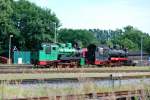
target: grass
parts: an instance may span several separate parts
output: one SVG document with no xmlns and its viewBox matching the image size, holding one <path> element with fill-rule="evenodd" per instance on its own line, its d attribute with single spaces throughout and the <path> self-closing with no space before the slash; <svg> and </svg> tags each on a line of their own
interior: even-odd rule
<svg viewBox="0 0 150 100">
<path fill-rule="evenodd" d="M 77 73 L 33 73 L 35 74 L 30 73 L 12 74 L 0 74 L 0 79 L 2 82 L 0 85 L 0 100 L 3 100 L 7 98 L 16 99 L 14 98 L 32 97 L 36 97 L 47 96 L 49 97 L 58 95 L 63 96 L 70 94 L 82 94 L 93 93 L 110 92 L 112 93 L 116 91 L 123 91 L 143 89 L 145 90 L 147 95 L 150 95 L 150 84 L 147 84 L 142 81 L 135 86 L 135 85 L 130 84 L 118 86 L 111 86 L 105 87 L 107 86 L 97 85 L 92 82 L 93 81 L 87 80 L 89 81 L 84 80 L 84 84 L 82 84 L 78 87 L 73 87 L 69 86 L 63 87 L 48 87 L 48 86 L 43 80 L 44 86 L 43 84 L 39 84 L 35 87 L 22 87 L 22 85 L 20 84 L 22 80 L 27 79 L 36 79 L 41 80 L 46 79 L 65 78 L 71 78 L 84 79 L 87 77 L 96 77 L 100 78 L 109 77 L 111 76 L 109 75 L 113 73 L 97 73 L 91 72 L 89 73 L 79 72 Z M 125 68 L 115 67 L 113 68 L 92 68 L 89 70 L 150 70 L 150 67 L 127 67 Z M 117 74 L 112 74 L 115 76 L 121 75 L 122 76 L 140 76 L 144 77 L 145 75 L 149 75 L 150 77 L 150 72 L 141 72 L 135 73 L 137 72 L 132 73 L 128 73 L 128 74 L 124 72 L 125 73 Z M 15 84 L 15 85 L 8 84 L 12 81 L 12 79 Z M 87 68 L 83 68 L 84 70 L 88 70 Z M 47 70 L 51 70 L 52 72 L 52 68 Z M 74 70 L 78 70 L 80 69 L 76 69 Z M 67 69 L 62 69 L 65 70 Z"/>
<path fill-rule="evenodd" d="M 4 81 L 6 82 L 1 83 L 0 88 L 0 97 L 3 99 L 9 98 L 13 99 L 17 98 L 36 97 L 47 96 L 49 97 L 59 95 L 59 96 L 63 96 L 71 94 L 76 94 L 74 95 L 80 94 L 95 93 L 110 92 L 112 93 L 116 91 L 123 91 L 134 90 L 143 89 L 149 92 L 150 94 L 150 84 L 146 83 L 145 83 L 142 81 L 135 86 L 135 85 L 130 84 L 118 86 L 113 86 L 115 87 L 109 86 L 99 86 L 95 84 L 91 81 L 88 81 L 81 84 L 78 88 L 76 87 L 69 87 L 71 86 L 64 87 L 60 87 L 62 88 L 55 86 L 57 87 L 48 87 L 48 86 L 45 82 L 44 86 L 43 84 L 39 84 L 35 87 L 22 87 L 22 86 L 17 80 L 15 85 L 11 85 L 10 86 L 9 81 Z"/>
</svg>

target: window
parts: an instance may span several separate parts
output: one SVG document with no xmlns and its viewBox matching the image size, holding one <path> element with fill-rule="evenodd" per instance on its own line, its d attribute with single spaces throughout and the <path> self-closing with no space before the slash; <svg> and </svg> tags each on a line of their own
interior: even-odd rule
<svg viewBox="0 0 150 100">
<path fill-rule="evenodd" d="M 56 47 L 53 47 L 52 50 L 56 50 Z"/>
<path fill-rule="evenodd" d="M 45 53 L 48 54 L 52 53 L 51 52 L 51 47 L 49 46 L 48 45 L 45 49 Z"/>
</svg>

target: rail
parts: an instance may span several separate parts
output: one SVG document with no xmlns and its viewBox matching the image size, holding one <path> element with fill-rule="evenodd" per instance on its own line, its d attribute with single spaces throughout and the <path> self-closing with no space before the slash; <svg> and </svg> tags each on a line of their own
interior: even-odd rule
<svg viewBox="0 0 150 100">
<path fill-rule="evenodd" d="M 132 91 L 117 91 L 112 93 L 112 92 L 96 93 L 81 94 L 79 95 L 66 95 L 62 96 L 56 95 L 58 96 L 41 97 L 32 97 L 24 98 L 20 98 L 6 99 L 7 100 L 78 100 L 85 99 L 104 100 L 104 99 L 107 100 L 105 99 L 110 100 L 115 100 L 119 99 L 119 100 L 123 98 L 127 99 L 131 100 L 129 99 L 136 97 L 141 99 L 139 100 L 146 100 L 147 97 L 149 100 L 150 98 L 149 98 L 150 94 L 147 95 L 144 90 L 134 90 Z"/>
</svg>

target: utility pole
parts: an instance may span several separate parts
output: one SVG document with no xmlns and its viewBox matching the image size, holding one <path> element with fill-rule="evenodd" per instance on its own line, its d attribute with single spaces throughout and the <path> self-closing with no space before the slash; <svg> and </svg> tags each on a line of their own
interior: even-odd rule
<svg viewBox="0 0 150 100">
<path fill-rule="evenodd" d="M 53 22 L 54 26 L 54 43 L 57 43 L 57 39 L 56 26 L 56 22 Z"/>
<path fill-rule="evenodd" d="M 11 60 L 11 39 L 13 36 L 14 35 L 10 35 L 9 38 L 9 65 L 11 62 L 10 58 Z"/>
<path fill-rule="evenodd" d="M 141 36 L 141 67 L 143 64 L 143 36 Z"/>
</svg>

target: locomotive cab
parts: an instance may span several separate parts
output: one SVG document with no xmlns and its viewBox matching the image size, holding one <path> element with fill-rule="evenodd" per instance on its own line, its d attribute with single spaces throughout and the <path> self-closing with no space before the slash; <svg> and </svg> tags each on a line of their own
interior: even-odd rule
<svg viewBox="0 0 150 100">
<path fill-rule="evenodd" d="M 101 65 L 105 65 L 103 64 L 107 63 L 109 55 L 108 56 L 109 50 L 109 48 L 105 47 L 97 47 L 96 45 L 92 44 L 91 44 L 86 48 L 88 49 L 86 54 L 86 58 L 87 64 Z"/>
<path fill-rule="evenodd" d="M 41 65 L 42 66 L 49 65 L 52 61 L 56 61 L 58 58 L 58 46 L 56 44 L 44 43 L 42 44 L 41 45 L 41 50 L 37 51 L 32 53 L 32 63 L 36 65 Z"/>
<path fill-rule="evenodd" d="M 39 53 L 40 54 L 39 59 L 46 61 L 48 61 L 57 60 L 58 58 L 57 59 L 58 53 L 58 45 L 54 44 L 42 44 L 42 46 L 43 50 L 40 50 Z"/>
<path fill-rule="evenodd" d="M 105 47 L 97 47 L 95 54 L 96 56 L 95 55 L 96 60 L 95 58 L 95 64 L 98 65 L 102 65 L 106 63 L 107 63 L 109 55 L 109 48 Z"/>
</svg>

